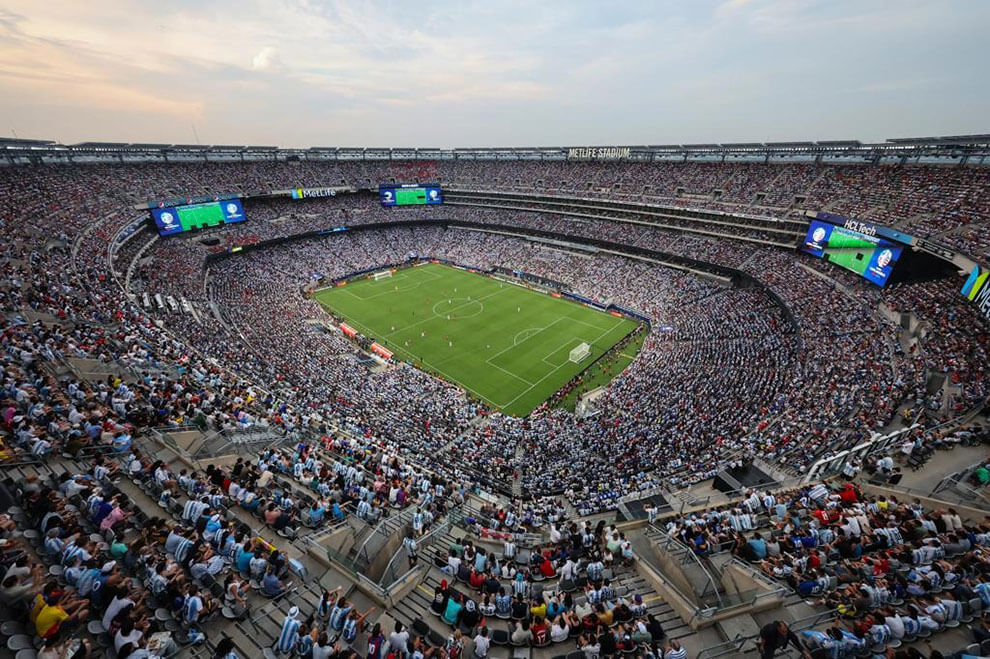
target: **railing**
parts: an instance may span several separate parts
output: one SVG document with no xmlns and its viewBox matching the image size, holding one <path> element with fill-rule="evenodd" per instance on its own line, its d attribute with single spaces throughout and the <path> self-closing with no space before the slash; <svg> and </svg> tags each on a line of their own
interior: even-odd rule
<svg viewBox="0 0 990 659">
<path fill-rule="evenodd" d="M 704 648 L 696 655 L 695 659 L 714 659 L 727 656 L 739 656 L 743 654 L 742 649 L 747 642 L 753 641 L 755 647 L 755 641 L 759 638 L 759 634 L 744 636 L 737 636 L 736 638 L 717 645 Z M 792 621 L 788 623 L 789 628 L 796 633 L 836 619 L 838 615 L 836 610 L 831 609 Z"/>
<path fill-rule="evenodd" d="M 710 617 L 714 612 L 713 607 L 700 607 L 694 604 L 694 598 L 689 597 L 684 593 L 674 584 L 668 580 L 664 578 L 664 585 L 676 594 L 685 604 L 693 607 L 693 611 L 688 623 L 698 617 Z M 653 571 L 659 575 L 663 576 L 663 571 L 649 556 L 637 555 L 636 560 L 648 566 Z"/>
<path fill-rule="evenodd" d="M 405 547 L 400 545 L 383 572 L 379 582 L 381 586 L 386 592 L 390 592 L 406 580 L 409 575 L 417 569 L 416 567 L 407 568 L 405 572 L 401 570 L 401 562 L 407 555 Z M 441 523 L 437 525 L 428 533 L 417 539 L 417 552 L 422 559 L 426 549 L 432 548 L 450 532 L 453 527 L 461 518 L 461 512 L 454 508 Z"/>
<path fill-rule="evenodd" d="M 819 459 L 808 470 L 804 478 L 804 483 L 823 479 L 842 472 L 846 465 L 855 462 L 861 462 L 869 456 L 880 453 L 886 453 L 896 441 L 900 441 L 903 435 L 919 428 L 920 424 L 915 423 L 910 426 L 882 436 L 876 435 L 867 441 L 829 457 Z"/>
<path fill-rule="evenodd" d="M 223 429 L 207 435 L 192 453 L 192 458 L 197 460 L 210 457 L 223 456 L 229 447 L 246 448 L 253 448 L 262 443 L 267 446 L 280 445 L 292 440 L 291 436 L 280 429 L 268 426 L 260 425 L 241 428 Z M 222 438 L 222 443 L 215 442 L 218 438 Z"/>
<path fill-rule="evenodd" d="M 355 565 L 359 566 L 362 573 L 367 569 L 371 562 L 372 558 L 380 552 L 390 537 L 402 530 L 411 519 L 416 509 L 411 506 L 399 512 L 396 516 L 383 517 L 359 546 L 355 548 L 353 559 Z"/>
<path fill-rule="evenodd" d="M 753 604 L 762 599 L 773 597 L 786 597 L 792 590 L 776 581 L 739 558 L 733 555 L 730 560 L 725 562 L 722 568 L 723 575 L 729 566 L 734 566 L 744 571 L 753 579 L 766 585 L 769 590 L 756 588 L 738 593 L 726 595 L 727 608 L 733 606 L 731 602 L 735 601 L 736 605 L 743 604 Z"/>
<path fill-rule="evenodd" d="M 725 604 L 717 582 L 711 573 L 694 552 L 684 544 L 675 539 L 655 525 L 651 525 L 651 529 L 658 537 L 653 539 L 656 544 L 678 559 L 681 565 L 694 564 L 705 578 L 706 582 L 700 593 L 695 585 L 696 595 L 702 602 L 712 593 L 717 601 L 717 608 L 723 608 Z"/>
<path fill-rule="evenodd" d="M 365 575 L 361 569 L 357 566 L 352 558 L 342 553 L 331 547 L 325 547 L 321 545 L 313 539 L 312 535 L 306 535 L 301 538 L 304 544 L 312 545 L 324 552 L 333 565 L 348 574 L 351 579 L 354 583 L 361 583 L 370 590 L 378 593 L 383 599 L 388 593 L 377 583 Z"/>
<path fill-rule="evenodd" d="M 482 540 L 499 540 L 501 536 L 509 536 L 518 547 L 530 549 L 541 546 L 547 540 L 543 534 L 530 532 L 515 532 L 491 530 L 491 527 L 487 527 L 482 524 L 487 518 L 479 509 L 466 503 L 460 507 L 460 514 L 457 525 L 464 530 L 474 533 L 475 529 L 467 524 L 468 519 L 472 518 L 482 526 L 482 532 L 475 535 Z"/>
<path fill-rule="evenodd" d="M 894 443 L 900 440 L 903 435 L 917 429 L 921 429 L 928 433 L 948 427 L 961 425 L 964 421 L 962 417 L 957 417 L 927 428 L 916 422 L 909 426 L 885 435 L 876 434 L 868 440 L 850 449 L 840 452 L 833 456 L 820 459 L 810 467 L 805 477 L 804 482 L 823 479 L 841 472 L 848 462 L 859 461 L 873 455 L 888 452 Z"/>
<path fill-rule="evenodd" d="M 720 506 L 737 498 L 742 498 L 748 490 L 755 489 L 747 486 L 714 495 L 708 495 L 704 497 L 698 497 L 691 495 L 689 488 L 671 494 L 681 502 L 676 511 L 678 515 L 683 514 L 686 508 L 691 507 L 707 508 L 712 505 L 713 499 L 718 498 Z M 793 477 L 780 480 L 775 480 L 759 484 L 759 489 L 776 491 L 799 486 L 803 481 L 803 477 Z M 661 511 L 659 514 L 669 517 L 669 511 Z"/>
<path fill-rule="evenodd" d="M 959 471 L 950 474 L 946 476 L 931 490 L 931 494 L 934 495 L 949 489 L 955 490 L 959 494 L 963 496 L 981 500 L 986 503 L 990 503 L 986 495 L 977 489 L 967 484 L 968 479 L 974 474 L 975 470 L 983 465 L 985 461 L 979 461 Z"/>
</svg>

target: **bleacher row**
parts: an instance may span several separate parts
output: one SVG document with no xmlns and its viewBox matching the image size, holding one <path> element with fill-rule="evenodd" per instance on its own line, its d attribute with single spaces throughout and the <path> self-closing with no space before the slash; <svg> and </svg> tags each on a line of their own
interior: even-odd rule
<svg viewBox="0 0 990 659">
<path fill-rule="evenodd" d="M 533 551 L 515 548 L 509 555 L 482 548 L 483 542 L 472 540 L 461 529 L 448 531 L 436 544 L 436 553 L 426 558 L 433 564 L 426 569 L 426 578 L 390 612 L 404 621 L 433 645 L 457 630 L 468 639 L 485 625 L 488 629 L 491 644 L 497 647 L 512 646 L 515 655 L 529 647 L 567 650 L 576 640 L 585 645 L 593 635 L 612 634 L 617 644 L 626 643 L 625 653 L 634 654 L 651 646 L 644 635 L 636 635 L 643 643 L 631 641 L 639 621 L 653 629 L 652 642 L 661 646 L 664 639 L 674 640 L 690 634 L 691 630 L 637 571 L 634 566 L 619 565 L 604 569 L 599 558 L 582 557 L 580 550 L 557 560 L 552 574 L 544 574 L 531 558 Z M 453 556 L 461 560 L 456 572 L 448 559 Z M 589 579 L 587 566 L 592 560 L 598 564 Z M 608 624 L 598 625 L 598 613 Z M 500 569 L 512 565 L 512 571 Z M 601 603 L 601 612 L 593 605 Z M 604 585 L 605 599 L 600 596 Z"/>
<path fill-rule="evenodd" d="M 288 587 L 276 597 L 262 597 L 259 583 L 246 572 L 239 574 L 246 582 L 252 581 L 252 589 L 240 588 L 248 606 L 235 614 L 231 597 L 220 581 L 226 573 L 238 572 L 234 556 L 224 556 L 224 568 L 219 573 L 185 571 L 184 581 L 201 589 L 201 613 L 191 614 L 188 605 L 189 595 L 176 599 L 152 590 L 149 570 L 157 561 L 154 556 L 173 563 L 176 553 L 146 542 L 151 532 L 165 533 L 164 521 L 148 514 L 148 510 L 154 511 L 156 502 L 176 523 L 191 523 L 182 517 L 181 495 L 162 500 L 160 487 L 150 475 L 138 472 L 129 477 L 105 478 L 97 483 L 106 498 L 129 494 L 133 505 L 126 520 L 126 531 L 119 524 L 102 532 L 87 516 L 87 503 L 78 495 L 60 498 L 60 509 L 90 538 L 86 548 L 96 548 L 104 558 L 112 542 L 125 542 L 131 549 L 108 571 L 146 589 L 146 600 L 154 605 L 148 613 L 153 625 L 177 641 L 172 653 L 188 643 L 204 644 L 210 653 L 221 638 L 206 638 L 203 622 L 223 616 L 255 630 L 283 622 L 272 618 L 288 608 L 279 604 L 291 597 L 293 605 L 319 601 L 322 591 L 305 581 Z M 72 562 L 53 552 L 37 525 L 41 520 L 30 514 L 33 507 L 23 505 L 13 510 L 15 522 L 24 529 L 21 544 L 47 564 L 47 573 L 61 588 L 72 587 L 75 579 Z M 49 463 L 24 463 L 4 466 L 5 482 L 9 490 L 17 493 L 25 505 L 23 483 L 41 488 L 57 487 L 59 483 L 54 466 L 66 473 L 88 473 L 87 465 L 63 458 L 51 458 Z M 68 644 L 87 639 L 94 648 L 105 649 L 108 659 L 118 656 L 113 641 L 100 619 L 94 619 L 92 610 L 87 624 L 69 632 Z M 29 621 L 15 608 L 4 612 L 4 619 L 12 620 L 20 613 L 22 624 L 6 626 L 5 631 L 15 632 L 8 641 L 8 647 L 24 651 L 23 659 L 42 646 L 43 640 L 30 633 Z M 266 637 L 242 631 L 231 647 L 242 656 L 255 656 L 265 644 Z M 262 530 L 253 530 L 244 518 L 225 508 L 224 517 L 246 537 L 256 538 L 256 545 L 272 551 L 275 546 L 261 540 Z M 306 578 L 305 568 L 291 559 L 287 565 L 295 564 L 288 571 Z M 153 548 L 148 557 L 136 554 L 135 549 Z M 90 608 L 98 607 L 96 596 L 90 595 Z M 259 611 L 251 615 L 251 606 L 263 603 Z M 105 568 L 109 562 L 98 561 Z M 139 492 L 146 493 L 143 502 Z"/>
<path fill-rule="evenodd" d="M 894 495 L 864 498 L 851 482 L 836 487 L 823 484 L 782 492 L 755 493 L 737 505 L 715 508 L 672 520 L 667 525 L 668 531 L 704 561 L 729 551 L 790 590 L 789 604 L 803 600 L 824 614 L 817 619 L 828 627 L 801 631 L 805 643 L 831 657 L 878 655 L 975 620 L 990 610 L 990 530 L 986 518 L 963 521 L 954 510 L 924 510 L 918 502 L 903 504 Z"/>
</svg>

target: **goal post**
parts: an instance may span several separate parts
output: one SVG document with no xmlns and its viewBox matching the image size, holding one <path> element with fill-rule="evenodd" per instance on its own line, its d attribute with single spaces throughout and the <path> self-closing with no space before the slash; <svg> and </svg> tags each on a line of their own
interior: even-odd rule
<svg viewBox="0 0 990 659">
<path fill-rule="evenodd" d="M 374 281 L 380 281 L 380 280 L 392 277 L 392 270 L 386 270 L 374 273 L 373 273 L 372 277 Z"/>
<path fill-rule="evenodd" d="M 590 345 L 586 342 L 583 342 L 571 350 L 569 356 L 569 361 L 576 363 L 580 363 L 589 357 L 591 353 Z"/>
</svg>

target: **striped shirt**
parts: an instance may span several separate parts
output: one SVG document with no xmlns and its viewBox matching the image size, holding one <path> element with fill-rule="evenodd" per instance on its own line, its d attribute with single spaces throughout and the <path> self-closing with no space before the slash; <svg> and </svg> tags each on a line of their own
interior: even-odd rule
<svg viewBox="0 0 990 659">
<path fill-rule="evenodd" d="M 92 568 L 83 572 L 80 576 L 77 583 L 77 591 L 80 596 L 85 597 L 99 589 L 97 585 L 100 570 L 96 568 Z"/>
<path fill-rule="evenodd" d="M 298 631 L 301 623 L 296 618 L 287 617 L 283 624 L 281 632 L 277 644 L 278 651 L 284 653 L 288 653 L 292 651 L 298 641 L 299 637 Z"/>
<path fill-rule="evenodd" d="M 60 556 L 64 546 L 64 542 L 56 536 L 48 536 L 45 541 L 45 549 L 49 556 L 53 557 Z"/>
<path fill-rule="evenodd" d="M 203 608 L 203 601 L 198 595 L 196 596 L 187 596 L 183 606 L 183 618 L 188 623 L 196 623 Z"/>
<path fill-rule="evenodd" d="M 357 635 L 358 619 L 349 617 L 344 621 L 342 634 L 345 641 L 349 643 L 354 641 Z"/>
<path fill-rule="evenodd" d="M 352 607 L 349 606 L 341 607 L 336 604 L 331 612 L 330 621 L 330 625 L 334 630 L 340 632 L 343 628 L 347 614 L 351 611 Z"/>
<path fill-rule="evenodd" d="M 177 547 L 174 553 L 175 559 L 179 563 L 183 562 L 192 546 L 193 542 L 187 539 L 183 538 Z"/>
</svg>

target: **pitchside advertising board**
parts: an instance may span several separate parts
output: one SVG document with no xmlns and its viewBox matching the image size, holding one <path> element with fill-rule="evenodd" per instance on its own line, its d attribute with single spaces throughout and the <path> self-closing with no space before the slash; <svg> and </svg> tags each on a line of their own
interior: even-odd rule
<svg viewBox="0 0 990 659">
<path fill-rule="evenodd" d="M 160 236 L 172 235 L 196 229 L 226 224 L 243 222 L 246 218 L 242 204 L 239 199 L 231 199 L 222 201 L 156 208 L 149 209 Z"/>
<path fill-rule="evenodd" d="M 975 265 L 961 291 L 962 295 L 966 297 L 971 303 L 975 305 L 980 314 L 990 323 L 990 270 Z"/>
<path fill-rule="evenodd" d="M 812 220 L 809 226 L 802 250 L 818 258 L 827 258 L 831 262 L 854 272 L 881 287 L 885 286 L 902 252 L 903 247 L 879 236 L 872 225 L 849 220 L 844 227 L 817 220 Z"/>
<path fill-rule="evenodd" d="M 380 203 L 384 206 L 431 205 L 444 203 L 441 187 L 436 184 L 382 184 L 379 188 Z"/>
</svg>

